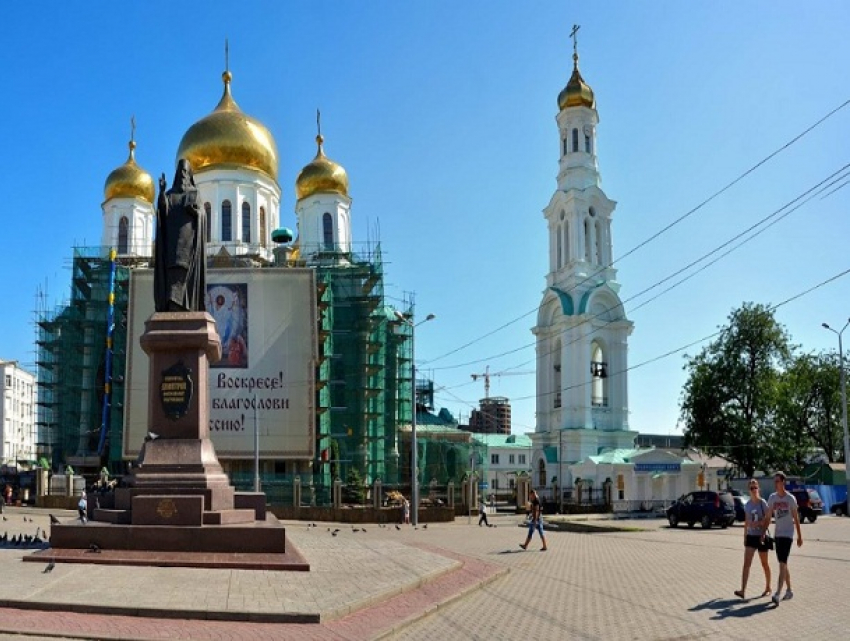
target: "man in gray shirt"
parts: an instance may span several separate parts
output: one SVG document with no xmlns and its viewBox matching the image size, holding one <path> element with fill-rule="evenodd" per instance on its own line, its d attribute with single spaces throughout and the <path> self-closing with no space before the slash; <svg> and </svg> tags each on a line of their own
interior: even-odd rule
<svg viewBox="0 0 850 641">
<path fill-rule="evenodd" d="M 788 585 L 783 600 L 790 600 L 793 596 L 790 572 L 787 566 L 788 559 L 792 545 L 795 528 L 796 530 L 798 547 L 802 546 L 803 542 L 796 500 L 794 496 L 785 490 L 786 475 L 779 471 L 774 474 L 774 482 L 776 490 L 768 499 L 768 508 L 763 524 L 765 533 L 771 522 L 771 518 L 775 516 L 775 525 L 774 534 L 776 555 L 779 562 L 779 573 L 777 589 L 772 598 L 773 603 L 778 606 L 783 583 Z"/>
</svg>

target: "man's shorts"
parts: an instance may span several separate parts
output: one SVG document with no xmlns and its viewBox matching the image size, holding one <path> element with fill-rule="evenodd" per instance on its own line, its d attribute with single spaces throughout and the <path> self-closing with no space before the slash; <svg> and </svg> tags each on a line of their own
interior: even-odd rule
<svg viewBox="0 0 850 641">
<path fill-rule="evenodd" d="M 531 537 L 536 529 L 538 531 L 541 538 L 544 537 L 542 526 L 542 520 L 538 519 L 537 521 L 531 520 L 528 524 L 528 536 Z"/>
<path fill-rule="evenodd" d="M 776 555 L 779 563 L 787 563 L 788 558 L 792 547 L 793 539 L 785 537 L 775 537 L 775 545 Z"/>
</svg>

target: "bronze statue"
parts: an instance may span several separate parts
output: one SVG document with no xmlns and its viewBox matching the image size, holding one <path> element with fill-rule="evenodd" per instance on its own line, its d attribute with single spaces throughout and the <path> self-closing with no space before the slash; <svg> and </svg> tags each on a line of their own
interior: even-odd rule
<svg viewBox="0 0 850 641">
<path fill-rule="evenodd" d="M 154 290 L 156 312 L 205 311 L 206 277 L 206 219 L 194 181 L 191 165 L 186 159 L 179 159 L 174 181 L 168 192 L 164 173 L 160 178 L 156 228 Z"/>
</svg>

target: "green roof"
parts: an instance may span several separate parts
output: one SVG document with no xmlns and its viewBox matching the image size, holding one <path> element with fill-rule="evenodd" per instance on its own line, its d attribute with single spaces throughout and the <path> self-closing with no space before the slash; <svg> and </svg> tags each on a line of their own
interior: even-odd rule
<svg viewBox="0 0 850 641">
<path fill-rule="evenodd" d="M 490 434 L 472 433 L 473 439 L 490 448 L 494 447 L 505 448 L 530 449 L 532 445 L 531 437 L 523 434 Z"/>
<path fill-rule="evenodd" d="M 599 455 L 587 457 L 593 462 L 598 464 L 602 463 L 607 464 L 619 464 L 630 463 L 630 459 L 638 454 L 650 451 L 650 449 L 642 448 L 632 448 L 628 449 L 616 449 L 605 451 Z"/>
</svg>

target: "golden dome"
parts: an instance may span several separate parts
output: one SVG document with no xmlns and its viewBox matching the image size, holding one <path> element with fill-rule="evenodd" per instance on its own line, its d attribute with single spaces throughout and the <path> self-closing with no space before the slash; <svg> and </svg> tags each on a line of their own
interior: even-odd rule
<svg viewBox="0 0 850 641">
<path fill-rule="evenodd" d="M 151 175 L 136 164 L 134 156 L 135 143 L 132 139 L 129 144 L 130 150 L 128 160 L 109 174 L 106 180 L 104 188 L 104 195 L 105 201 L 115 198 L 140 198 L 150 203 L 154 202 L 154 184 Z"/>
<path fill-rule="evenodd" d="M 325 156 L 323 150 L 323 138 L 320 133 L 316 138 L 318 149 L 316 156 L 309 164 L 304 167 L 297 177 L 295 186 L 296 198 L 300 200 L 316 193 L 337 193 L 348 197 L 348 177 L 344 168 Z"/>
<path fill-rule="evenodd" d="M 263 172 L 277 181 L 278 167 L 278 153 L 274 139 L 268 129 L 257 120 L 243 113 L 232 97 L 230 91 L 231 73 L 227 71 L 221 75 L 225 85 L 223 96 L 213 112 L 192 125 L 184 135 L 179 146 L 176 160 L 187 158 L 195 172 L 221 165 L 227 165 L 252 168 Z"/>
<path fill-rule="evenodd" d="M 575 52 L 573 56 L 574 64 L 574 68 L 571 77 L 566 86 L 558 95 L 558 105 L 560 110 L 570 107 L 579 106 L 584 106 L 592 109 L 595 108 L 595 99 L 593 91 L 590 86 L 586 84 L 579 71 L 578 66 L 578 56 Z"/>
</svg>

